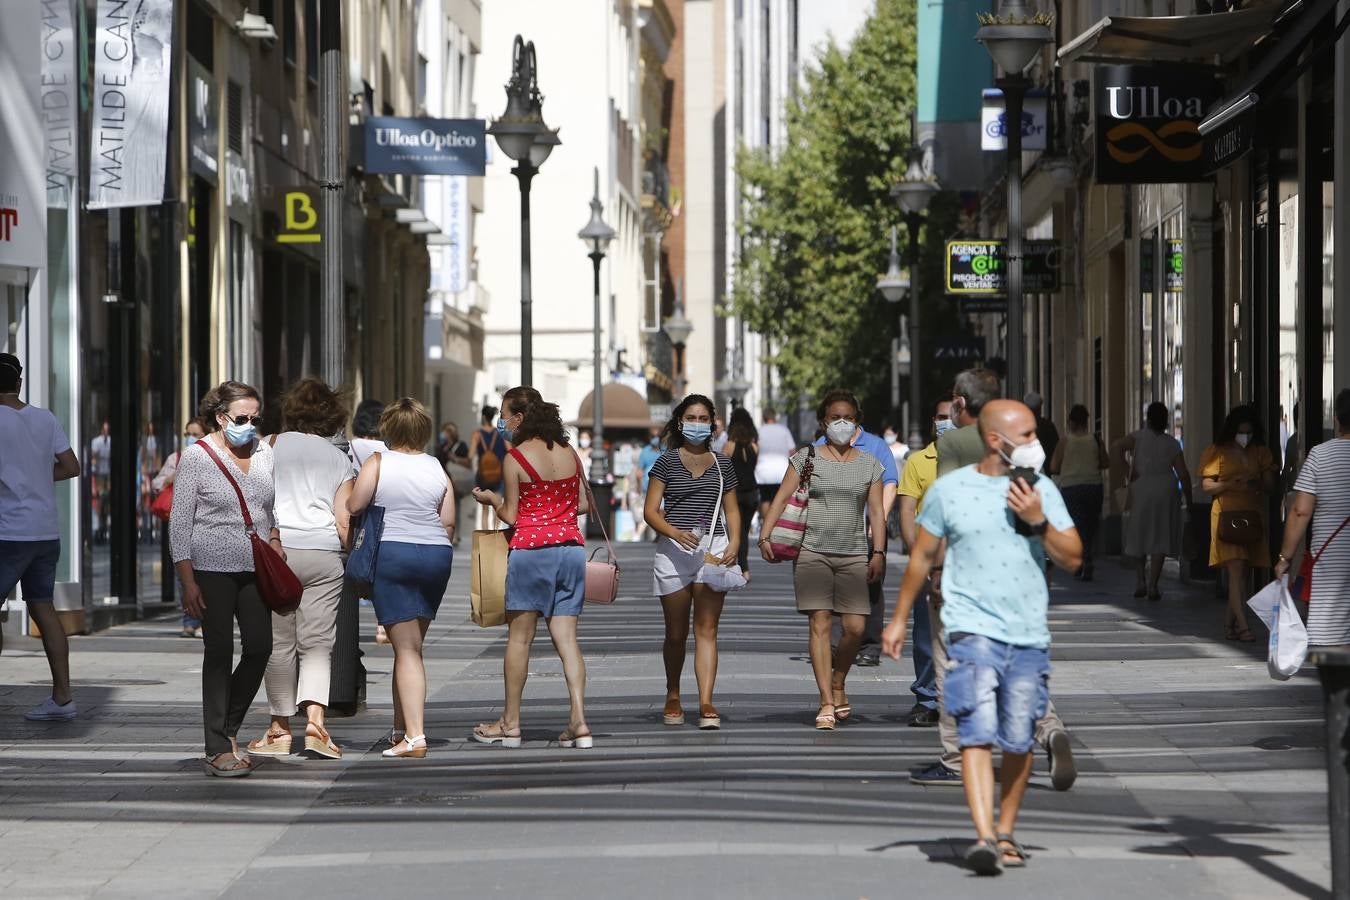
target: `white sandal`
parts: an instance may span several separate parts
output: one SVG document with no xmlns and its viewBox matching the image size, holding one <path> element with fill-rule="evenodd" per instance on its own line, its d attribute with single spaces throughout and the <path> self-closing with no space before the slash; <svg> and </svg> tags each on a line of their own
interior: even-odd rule
<svg viewBox="0 0 1350 900">
<path fill-rule="evenodd" d="M 382 756 L 386 758 L 425 758 L 427 751 L 426 735 L 406 736 L 403 741 L 383 751 Z"/>
</svg>

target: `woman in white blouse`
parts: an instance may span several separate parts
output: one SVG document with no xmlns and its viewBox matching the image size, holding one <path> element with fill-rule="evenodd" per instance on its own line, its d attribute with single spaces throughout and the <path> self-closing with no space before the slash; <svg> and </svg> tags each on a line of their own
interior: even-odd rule
<svg viewBox="0 0 1350 900">
<path fill-rule="evenodd" d="M 263 678 L 272 648 L 271 614 L 256 587 L 252 549 L 232 479 L 243 493 L 257 533 L 269 535 L 272 548 L 284 557 L 279 531 L 274 525 L 273 455 L 270 447 L 256 439 L 261 407 L 258 391 L 246 384 L 227 380 L 203 397 L 199 413 L 208 425 L 208 436 L 182 451 L 177 470 L 170 528 L 170 543 L 175 567 L 183 588 L 184 611 L 202 621 L 204 649 L 202 671 L 205 748 L 204 772 L 213 776 L 236 777 L 251 773 L 252 763 L 239 753 L 236 737 Z M 240 624 L 241 659 L 232 672 L 235 620 Z"/>
</svg>

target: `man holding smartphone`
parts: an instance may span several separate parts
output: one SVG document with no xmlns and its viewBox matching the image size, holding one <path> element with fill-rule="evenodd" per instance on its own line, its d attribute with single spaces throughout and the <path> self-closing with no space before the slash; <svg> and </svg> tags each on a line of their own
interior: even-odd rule
<svg viewBox="0 0 1350 900">
<path fill-rule="evenodd" d="M 978 874 L 997 874 L 1005 866 L 1024 866 L 1027 855 L 1014 836 L 1016 818 L 1031 772 L 1036 724 L 1049 707 L 1048 591 L 1041 568 L 1046 552 L 1056 564 L 1073 571 L 1081 559 L 1081 542 L 1057 488 L 1049 479 L 1035 478 L 1045 456 L 1037 438 L 1035 417 L 1023 403 L 994 399 L 983 406 L 977 427 L 985 452 L 980 462 L 938 479 L 928 491 L 892 621 L 882 634 L 883 650 L 898 659 L 909 614 L 945 541 L 941 615 L 951 665 L 943 686 L 942 706 L 955 720 L 961 755 L 962 782 L 978 838 L 966 857 Z M 995 831 L 993 746 L 1002 750 L 1000 811 Z"/>
</svg>

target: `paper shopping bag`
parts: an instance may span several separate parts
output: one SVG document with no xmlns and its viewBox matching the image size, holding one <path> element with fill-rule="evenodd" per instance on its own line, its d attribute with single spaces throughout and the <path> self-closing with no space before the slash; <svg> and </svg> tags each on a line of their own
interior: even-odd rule
<svg viewBox="0 0 1350 900">
<path fill-rule="evenodd" d="M 508 546 L 507 532 L 503 530 L 478 530 L 473 533 L 471 559 L 471 609 L 473 622 L 481 627 L 492 627 L 506 623 L 506 608 L 505 601 Z"/>
</svg>

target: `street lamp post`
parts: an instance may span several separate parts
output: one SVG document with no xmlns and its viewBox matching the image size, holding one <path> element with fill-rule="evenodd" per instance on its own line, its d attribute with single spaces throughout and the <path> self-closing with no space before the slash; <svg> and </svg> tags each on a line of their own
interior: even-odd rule
<svg viewBox="0 0 1350 900">
<path fill-rule="evenodd" d="M 924 173 L 917 138 L 917 126 L 911 118 L 911 147 L 908 167 L 903 179 L 892 187 L 891 194 L 899 204 L 904 215 L 908 236 L 908 258 L 910 270 L 908 326 L 908 334 L 911 360 L 910 389 L 910 423 L 908 442 L 912 449 L 920 449 L 923 445 L 922 429 L 919 424 L 922 417 L 921 377 L 923 357 L 920 345 L 919 248 L 919 234 L 924 214 L 933 196 L 939 189 L 936 179 Z M 889 301 L 898 303 L 904 291 L 895 292 L 894 281 L 889 271 L 877 284 Z M 895 247 L 895 232 L 892 228 L 892 269 L 899 269 Z"/>
<path fill-rule="evenodd" d="M 534 45 L 517 35 L 514 42 L 512 77 L 505 87 L 508 98 L 506 110 L 487 130 L 496 140 L 501 150 L 518 164 L 511 170 L 520 182 L 521 207 L 521 385 L 532 385 L 532 290 L 529 193 L 532 179 L 554 148 L 561 143 L 556 129 L 549 129 L 542 118 L 542 96 L 537 85 L 537 64 Z"/>
<path fill-rule="evenodd" d="M 615 232 L 603 219 L 603 206 L 599 196 L 599 171 L 595 168 L 593 196 L 590 202 L 590 219 L 577 235 L 586 246 L 593 268 L 593 308 L 594 314 L 593 337 L 593 437 L 590 458 L 589 480 L 599 509 L 588 518 L 588 523 L 599 524 L 601 518 L 608 519 L 610 492 L 608 481 L 607 455 L 603 434 L 603 359 L 601 345 L 601 265 Z"/>
<path fill-rule="evenodd" d="M 694 325 L 685 317 L 682 296 L 681 284 L 677 280 L 676 289 L 676 303 L 674 313 L 663 323 L 663 329 L 672 343 L 675 353 L 675 402 L 678 403 L 683 398 L 686 388 L 684 351 L 688 340 L 694 329 Z"/>
<path fill-rule="evenodd" d="M 1020 398 L 1023 394 L 1025 370 L 1024 355 L 1025 349 L 1022 277 L 1023 272 L 1022 197 L 1022 113 L 1026 83 L 1023 72 L 1052 38 L 1047 17 L 1028 8 L 1022 0 L 1004 0 L 997 16 L 985 14 L 980 17 L 981 25 L 975 39 L 981 42 L 1004 74 L 996 83 L 1005 96 L 1005 111 L 1007 203 L 1007 396 Z"/>
</svg>

